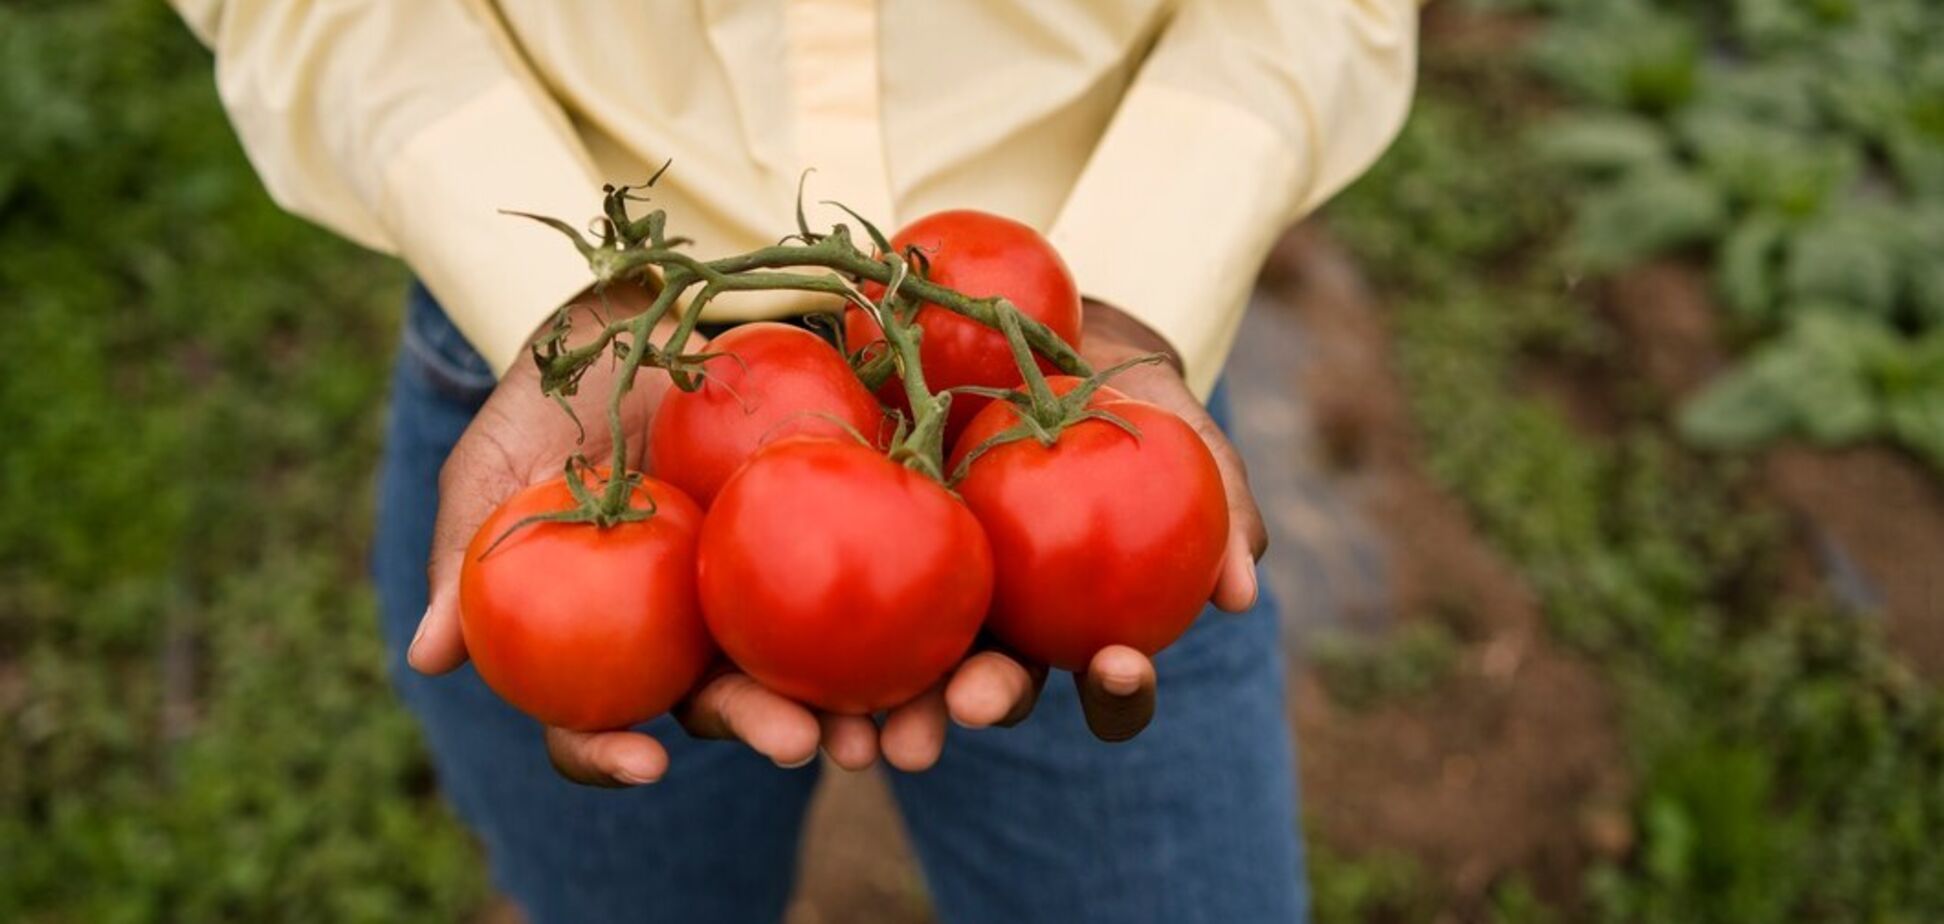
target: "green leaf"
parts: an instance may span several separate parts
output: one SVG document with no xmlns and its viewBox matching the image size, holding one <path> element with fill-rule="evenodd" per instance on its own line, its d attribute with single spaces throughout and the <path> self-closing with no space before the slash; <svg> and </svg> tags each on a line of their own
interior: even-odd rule
<svg viewBox="0 0 1944 924">
<path fill-rule="evenodd" d="M 1791 393 L 1801 361 L 1787 353 L 1775 352 L 1761 355 L 1720 376 L 1680 409 L 1676 426 L 1684 438 L 1700 447 L 1717 449 L 1742 449 L 1766 442 L 1790 432 L 1796 420 L 1796 408 Z"/>
<path fill-rule="evenodd" d="M 1787 214 L 1806 215 L 1818 210 L 1854 181 L 1861 163 L 1853 143 L 1839 136 L 1812 134 L 1752 120 L 1744 114 L 1711 107 L 1690 112 L 1680 120 L 1680 134 L 1708 176 L 1738 202 L 1774 208 Z"/>
<path fill-rule="evenodd" d="M 1534 130 L 1532 144 L 1541 160 L 1567 170 L 1591 175 L 1607 175 L 1664 165 L 1668 162 L 1669 148 L 1665 131 L 1649 119 L 1625 113 L 1579 113 L 1550 119 Z"/>
<path fill-rule="evenodd" d="M 1638 171 L 1586 196 L 1573 229 L 1572 254 L 1591 270 L 1612 270 L 1647 257 L 1711 237 L 1726 223 L 1727 207 L 1717 189 L 1690 172 L 1669 168 Z"/>
<path fill-rule="evenodd" d="M 1944 469 L 1944 386 L 1922 392 L 1915 392 L 1891 402 L 1886 409 L 1886 416 L 1891 433 L 1899 442 L 1912 450 L 1936 468 Z"/>
<path fill-rule="evenodd" d="M 1638 2 L 1611 2 L 1584 5 L 1559 18 L 1532 45 L 1529 53 L 1534 66 L 1558 84 L 1575 93 L 1606 104 L 1652 113 L 1671 111 L 1685 103 L 1694 92 L 1700 57 L 1698 36 L 1691 21 Z"/>
<path fill-rule="evenodd" d="M 1834 375 L 1798 384 L 1791 394 L 1798 423 L 1803 433 L 1816 442 L 1825 445 L 1839 445 L 1857 441 L 1875 434 L 1882 425 L 1878 401 L 1863 377 Z"/>
<path fill-rule="evenodd" d="M 1845 304 L 1877 317 L 1888 318 L 1894 307 L 1898 282 L 1898 253 L 1903 243 L 1902 230 L 1893 216 L 1879 212 L 1847 211 L 1831 215 L 1800 230 L 1789 243 L 1783 286 L 1788 299 L 1803 302 Z"/>
<path fill-rule="evenodd" d="M 1734 7 L 1735 32 L 1756 49 L 1771 51 L 1804 45 L 1816 40 L 1832 25 L 1854 16 L 1853 0 L 1823 0 L 1813 3 L 1800 0 L 1736 0 Z"/>
<path fill-rule="evenodd" d="M 1790 306 L 1791 325 L 1784 338 L 1778 342 L 1808 357 L 1822 372 L 1841 371 L 1859 373 L 1875 367 L 1900 349 L 1899 341 L 1891 330 L 1872 318 L 1859 317 L 1842 305 L 1806 302 Z"/>
<path fill-rule="evenodd" d="M 1677 425 L 1685 437 L 1698 445 L 1716 448 L 1743 448 L 1794 432 L 1824 444 L 1848 443 L 1876 434 L 1884 427 L 1882 402 L 1877 386 L 1886 363 L 1893 362 L 1903 348 L 1894 335 L 1880 324 L 1843 313 L 1843 307 L 1797 306 L 1787 334 L 1757 349 L 1742 365 L 1717 379 L 1682 409 Z"/>
<path fill-rule="evenodd" d="M 1944 142 L 1924 135 L 1914 128 L 1898 127 L 1890 132 L 1885 142 L 1888 158 L 1899 179 L 1913 195 L 1929 197 L 1944 197 Z"/>
<path fill-rule="evenodd" d="M 1826 79 L 1826 69 L 1810 57 L 1753 58 L 1730 66 L 1717 65 L 1707 68 L 1689 110 L 1706 110 L 1793 131 L 1813 132 L 1824 128 L 1825 118 L 1817 104 L 1816 85 Z"/>
<path fill-rule="evenodd" d="M 1927 329 L 1944 329 L 1944 193 L 1940 193 L 1939 206 L 1910 214 L 1906 218 L 1907 241 L 1902 256 L 1903 285 L 1913 317 Z M 1940 166 L 1944 166 L 1944 152 L 1940 152 Z"/>
<path fill-rule="evenodd" d="M 1787 226 L 1778 218 L 1765 214 L 1755 214 L 1739 222 L 1721 245 L 1717 265 L 1717 285 L 1726 304 L 1741 316 L 1772 323 L 1779 315 L 1778 304 L 1780 261 Z"/>
<path fill-rule="evenodd" d="M 1901 340 L 1872 358 L 1869 369 L 1877 388 L 1889 401 L 1900 401 L 1909 396 L 1944 394 L 1944 330 L 1935 330 L 1919 338 Z"/>
</svg>

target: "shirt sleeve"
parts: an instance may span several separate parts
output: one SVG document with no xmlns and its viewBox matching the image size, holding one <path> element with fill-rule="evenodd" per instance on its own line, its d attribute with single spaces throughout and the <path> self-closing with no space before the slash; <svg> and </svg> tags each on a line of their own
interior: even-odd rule
<svg viewBox="0 0 1944 924">
<path fill-rule="evenodd" d="M 496 371 L 502 372 L 518 357 L 531 333 L 552 310 L 586 286 L 590 278 L 584 260 L 555 232 L 527 220 L 497 214 L 502 207 L 575 219 L 598 207 L 597 176 L 563 112 L 540 92 L 490 13 L 460 0 L 316 0 L 171 0 L 194 32 L 215 54 L 217 88 L 249 158 L 276 203 L 368 247 L 400 256 L 418 274 Z"/>
<path fill-rule="evenodd" d="M 1280 233 L 1367 168 L 1395 136 L 1408 110 L 1416 74 L 1417 0 L 1183 0 L 1130 87 L 1049 232 L 1086 294 L 1128 311 L 1164 336 L 1183 357 L 1190 386 L 1205 397 L 1211 390 L 1233 340 L 1260 264 Z"/>
</svg>

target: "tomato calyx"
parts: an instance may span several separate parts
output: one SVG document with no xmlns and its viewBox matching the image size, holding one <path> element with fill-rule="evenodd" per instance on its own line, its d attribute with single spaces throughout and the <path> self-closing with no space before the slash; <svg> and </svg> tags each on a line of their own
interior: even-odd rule
<svg viewBox="0 0 1944 924">
<path fill-rule="evenodd" d="M 596 467 L 583 455 L 575 452 L 565 463 L 564 483 L 577 506 L 567 509 L 531 514 L 511 524 L 484 549 L 479 557 L 483 560 L 513 534 L 526 527 L 541 523 L 581 523 L 603 528 L 650 519 L 657 513 L 657 506 L 651 494 L 640 490 L 646 477 L 642 472 L 628 471 L 618 477 L 612 476 L 610 470 Z M 589 486 L 587 478 L 589 474 L 602 481 L 602 490 L 597 492 Z M 646 499 L 646 506 L 636 506 L 632 499 L 638 492 Z M 612 500 L 619 497 L 618 505 Z"/>
<path fill-rule="evenodd" d="M 813 313 L 804 318 L 805 324 L 815 327 L 832 342 L 838 352 L 843 355 L 854 373 L 867 390 L 875 393 L 897 371 L 897 361 L 895 352 L 887 341 L 882 339 L 872 340 L 853 350 L 847 342 L 847 330 L 840 314 L 828 313 Z"/>
<path fill-rule="evenodd" d="M 993 448 L 1030 438 L 1044 447 L 1052 447 L 1066 428 L 1085 421 L 1099 421 L 1121 428 L 1138 441 L 1142 433 L 1133 423 L 1105 408 L 1089 407 L 1095 395 L 1115 377 L 1135 367 L 1166 362 L 1165 353 L 1150 353 L 1139 355 L 1085 377 L 1083 381 L 1064 394 L 1056 394 L 1040 370 L 1014 310 L 1002 313 L 998 321 L 1024 379 L 1024 388 L 1013 390 L 966 386 L 952 390 L 1004 401 L 1015 410 L 1019 422 L 970 448 L 951 471 L 949 483 L 955 484 L 964 478 L 973 462 Z"/>
</svg>

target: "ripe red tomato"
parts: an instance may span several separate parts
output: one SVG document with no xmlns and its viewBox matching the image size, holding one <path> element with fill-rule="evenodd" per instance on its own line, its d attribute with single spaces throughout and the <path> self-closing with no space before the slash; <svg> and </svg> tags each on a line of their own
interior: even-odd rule
<svg viewBox="0 0 1944 924">
<path fill-rule="evenodd" d="M 697 562 L 702 605 L 709 628 L 731 659 L 749 675 L 776 692 L 831 712 L 864 715 L 904 703 L 925 691 L 963 658 L 979 629 L 992 594 L 992 560 L 985 536 L 967 508 L 940 484 L 852 441 L 798 435 L 763 446 L 724 486 L 703 525 Z"/>
<path fill-rule="evenodd" d="M 1216 584 L 1226 545 L 1228 513 L 1220 472 L 1210 451 L 1190 424 L 1164 409 L 1103 388 L 1088 404 L 1122 417 L 1140 430 L 1138 438 L 1108 421 L 1088 420 L 1067 426 L 1049 448 L 1030 438 L 995 447 L 976 458 L 956 488 L 984 527 L 992 545 L 997 581 L 988 630 L 1026 657 L 1070 671 L 1082 670 L 1105 645 L 1122 643 L 1152 655 L 1178 638 L 1201 612 Z M 975 447 L 1018 421 L 1016 408 L 995 401 L 974 418 L 956 446 L 950 471 Z M 1056 393 L 1068 393 L 1081 380 L 1063 376 L 1049 378 Z"/>
<path fill-rule="evenodd" d="M 683 490 L 706 508 L 729 476 L 763 443 L 796 433 L 844 436 L 846 425 L 872 441 L 879 437 L 884 411 L 835 349 L 812 332 L 785 324 L 765 322 L 741 325 L 712 340 L 708 351 L 725 354 L 704 361 L 705 379 L 694 392 L 670 391 L 655 414 L 650 433 L 650 467 L 656 476 Z"/>
<path fill-rule="evenodd" d="M 931 281 L 973 297 L 1001 296 L 1009 299 L 1020 312 L 1041 322 L 1077 350 L 1081 339 L 1081 297 L 1069 270 L 1052 245 L 1031 227 L 1004 217 L 972 210 L 953 210 L 932 214 L 907 225 L 890 240 L 899 253 L 914 245 L 926 253 Z M 923 331 L 919 351 L 927 385 L 934 391 L 968 384 L 1009 389 L 1023 382 L 1002 332 L 941 308 L 927 305 L 919 309 L 915 321 Z M 855 308 L 846 309 L 846 338 L 854 347 L 883 338 L 876 318 Z M 950 440 L 989 399 L 955 395 L 947 429 Z M 878 394 L 887 405 L 908 409 L 901 385 L 893 378 Z M 882 297 L 883 287 L 868 283 L 862 291 L 874 301 Z M 1041 359 L 1042 371 L 1054 368 Z"/>
<path fill-rule="evenodd" d="M 666 712 L 698 681 L 716 654 L 700 613 L 695 586 L 695 549 L 703 515 L 694 502 L 672 486 L 646 478 L 632 499 L 640 507 L 652 499 L 657 512 L 647 519 L 604 528 L 588 524 L 539 522 L 520 527 L 486 553 L 511 525 L 532 514 L 572 508 L 575 503 L 562 477 L 520 491 L 494 511 L 470 542 L 460 580 L 462 633 L 472 661 L 487 684 L 511 704 L 544 723 L 585 732 L 632 726 Z"/>
</svg>

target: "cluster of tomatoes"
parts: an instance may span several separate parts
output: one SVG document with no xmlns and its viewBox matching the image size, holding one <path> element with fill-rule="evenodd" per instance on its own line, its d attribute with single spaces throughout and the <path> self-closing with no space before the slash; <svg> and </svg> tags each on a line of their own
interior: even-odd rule
<svg viewBox="0 0 1944 924">
<path fill-rule="evenodd" d="M 1151 654 L 1175 640 L 1196 617 L 1217 581 L 1228 525 L 1219 471 L 1194 428 L 1162 408 L 1066 375 L 1046 377 L 1041 399 L 1087 389 L 1084 404 L 1048 426 L 1022 427 L 1028 402 L 955 391 L 946 436 L 948 482 L 885 453 L 886 436 L 910 402 L 895 378 L 873 394 L 842 352 L 814 333 L 786 324 L 752 322 L 712 340 L 699 388 L 670 391 L 651 420 L 648 470 L 630 500 L 653 514 L 608 526 L 528 520 L 575 505 L 577 487 L 561 477 L 509 498 L 477 531 L 461 579 L 461 613 L 466 646 L 483 679 L 507 701 L 547 724 L 584 731 L 627 727 L 670 710 L 722 657 L 772 690 L 827 712 L 867 715 L 904 703 L 941 681 L 985 632 L 1024 657 L 1065 670 L 1081 670 L 1101 647 L 1121 643 Z M 1081 341 L 1081 303 L 1074 281 L 1049 243 L 1027 226 L 982 213 L 956 210 L 920 219 L 891 239 L 894 248 L 925 253 L 927 279 L 972 297 L 1000 296 L 1073 346 Z M 1020 388 L 1025 375 L 1004 333 L 929 303 L 915 312 L 922 377 L 929 389 Z M 853 306 L 844 319 L 849 341 L 864 343 L 883 337 L 878 318 Z"/>
</svg>

